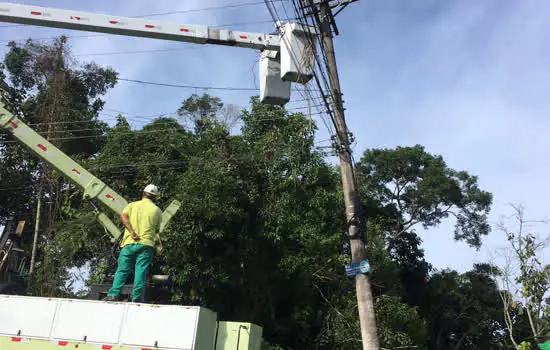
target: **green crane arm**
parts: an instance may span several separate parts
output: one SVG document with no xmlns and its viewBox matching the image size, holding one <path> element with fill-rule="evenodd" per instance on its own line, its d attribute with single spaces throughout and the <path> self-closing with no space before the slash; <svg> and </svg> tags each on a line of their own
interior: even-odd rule
<svg viewBox="0 0 550 350">
<path fill-rule="evenodd" d="M 15 138 L 21 142 L 42 159 L 57 169 L 73 182 L 83 188 L 84 192 L 84 199 L 90 200 L 95 199 L 100 201 L 119 216 L 128 203 L 122 196 L 109 187 L 99 179 L 94 176 L 80 165 L 12 114 L 7 107 L 4 101 L 0 101 L 0 127 L 7 130 L 13 134 Z M 103 213 L 98 213 L 97 218 L 112 236 L 114 240 L 118 239 L 121 233 L 117 226 Z M 161 227 L 161 233 L 182 204 L 178 201 L 173 201 L 163 213 Z"/>
</svg>

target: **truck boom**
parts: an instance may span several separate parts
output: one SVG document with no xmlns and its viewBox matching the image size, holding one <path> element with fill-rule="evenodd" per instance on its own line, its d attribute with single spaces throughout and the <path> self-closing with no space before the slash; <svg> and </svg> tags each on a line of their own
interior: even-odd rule
<svg viewBox="0 0 550 350">
<path fill-rule="evenodd" d="M 84 190 L 84 200 L 97 199 L 119 216 L 128 203 L 123 197 L 81 166 L 10 112 L 4 99 L 0 99 L 0 127 L 7 130 L 19 141 L 44 161 L 51 165 Z M 117 226 L 103 213 L 98 212 L 97 219 L 113 237 L 113 241 L 118 239 L 121 233 Z M 179 201 L 173 201 L 163 213 L 160 232 L 162 232 L 181 205 Z M 0 90 L 0 97 L 6 92 Z"/>
</svg>

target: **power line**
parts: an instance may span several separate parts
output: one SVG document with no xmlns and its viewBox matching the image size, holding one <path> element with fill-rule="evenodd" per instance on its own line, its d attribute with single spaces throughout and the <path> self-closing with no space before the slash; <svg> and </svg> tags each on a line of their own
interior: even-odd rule
<svg viewBox="0 0 550 350">
<path fill-rule="evenodd" d="M 317 85 L 325 103 L 328 113 L 335 128 L 338 137 L 337 141 L 339 142 L 344 136 L 339 133 L 335 118 L 330 106 L 336 106 L 333 94 L 328 82 L 326 68 L 328 66 L 325 51 L 324 44 L 320 39 L 319 42 L 322 49 L 323 60 L 326 66 L 322 65 L 316 52 L 314 52 L 314 58 L 322 78 L 327 93 L 324 94 L 322 84 L 314 67 L 313 73 L 315 82 Z M 302 8 L 300 14 L 300 6 L 293 0 L 291 0 L 295 10 L 295 12 L 302 25 L 309 27 L 310 25 L 307 19 L 304 8 Z M 311 45 L 315 45 L 315 41 L 312 35 L 309 31 L 306 31 L 306 35 Z M 327 96 L 330 98 L 331 102 L 327 101 Z"/>
<path fill-rule="evenodd" d="M 113 121 L 117 120 L 118 116 L 106 113 L 102 111 L 98 115 L 108 118 L 101 119 L 81 120 L 48 122 L 32 123 L 28 123 L 27 126 L 32 127 L 38 126 L 53 125 L 96 123 L 106 121 L 106 120 Z M 132 113 L 124 111 L 111 109 L 106 109 L 104 110 L 120 114 L 131 121 L 152 122 L 156 118 L 173 115 L 177 116 L 178 111 L 161 112 L 148 115 L 132 115 Z M 284 111 L 299 113 L 301 112 L 295 112 L 303 109 L 309 108 L 309 106 L 304 106 L 300 107 L 296 107 L 288 108 L 284 107 Z M 279 118 L 262 118 L 262 120 L 268 120 L 283 119 L 287 117 L 283 117 Z M 76 131 L 84 131 L 82 130 L 69 129 L 67 130 L 60 130 L 65 132 Z M 323 106 L 321 104 L 310 106 L 313 107 Z M 93 129 L 85 129 L 88 130 L 102 130 L 98 128 Z M 302 102 L 302 100 L 296 100 L 295 102 Z M 172 124 L 171 122 L 167 122 L 164 124 Z M 55 133 L 59 131 L 51 131 Z M 158 126 L 158 123 L 154 124 Z"/>
<path fill-rule="evenodd" d="M 259 90 L 255 88 L 235 87 L 220 87 L 206 86 L 184 85 L 180 84 L 164 83 L 148 81 L 133 79 L 122 78 L 118 78 L 119 81 L 129 82 L 142 84 L 146 85 L 161 86 L 166 87 L 181 88 L 190 89 L 213 90 L 221 90 L 244 91 L 256 91 Z M 295 92 L 300 90 L 294 89 Z"/>
<path fill-rule="evenodd" d="M 179 10 L 167 12 L 159 13 L 148 14 L 144 15 L 134 16 L 135 18 L 146 17 L 150 17 L 168 15 L 196 12 L 214 10 L 243 7 L 259 5 L 263 4 L 263 1 L 256 1 L 254 2 L 243 3 L 237 4 L 231 4 L 201 8 L 197 9 Z M 275 0 L 278 1 L 283 1 L 281 0 Z"/>
<path fill-rule="evenodd" d="M 111 135 L 129 135 L 152 134 L 162 132 L 183 130 L 184 129 L 166 128 L 150 130 L 135 130 L 126 132 L 122 132 L 118 131 L 114 132 L 110 131 L 100 135 L 94 135 L 72 136 L 51 138 L 48 140 L 53 141 L 62 141 L 80 139 L 88 139 L 93 138 L 108 137 Z M 62 130 L 58 132 L 68 132 L 91 131 L 103 131 L 103 129 L 88 128 L 90 129 L 86 129 Z M 286 119 L 290 116 L 283 116 L 285 117 L 267 118 L 262 118 L 257 121 L 266 121 L 281 120 Z M 18 141 L 12 140 L 0 140 L 1 144 L 15 143 Z M 310 115 L 316 115 L 322 113 L 313 113 Z M 3 134 L 2 136 L 6 136 L 9 134 Z M 165 123 L 168 124 L 173 125 L 173 123 Z M 53 133 L 54 131 L 50 131 Z"/>
<path fill-rule="evenodd" d="M 142 84 L 147 85 L 160 86 L 178 88 L 194 89 L 215 90 L 224 90 L 247 91 L 255 91 L 258 90 L 254 88 L 234 87 L 219 87 L 205 86 L 185 85 L 165 83 L 154 82 L 141 80 L 121 78 L 118 78 L 119 81 L 129 82 Z"/>
<path fill-rule="evenodd" d="M 267 8 L 272 17 L 275 24 L 281 33 L 282 30 L 278 24 L 281 20 L 275 7 L 273 1 L 271 1 L 271 6 L 269 0 L 263 0 Z M 318 83 L 319 90 L 318 90 L 321 94 L 321 98 L 324 102 L 327 110 L 326 114 L 327 113 L 331 119 L 332 123 L 335 125 L 334 115 L 332 115 L 328 101 L 326 101 L 326 97 L 320 84 Z M 287 45 L 290 49 L 291 58 L 297 66 L 299 66 L 297 57 L 292 46 L 291 45 Z M 322 116 L 321 118 L 330 135 L 334 135 L 334 131 L 332 129 Z M 306 95 L 310 98 L 312 98 L 311 88 L 305 83 L 304 88 Z M 313 69 L 313 74 L 317 83 L 318 79 L 315 69 Z M 312 52 L 316 44 L 310 39 L 310 45 L 312 45 Z M 302 96 L 306 99 L 303 93 L 298 90 Z M 316 108 L 320 114 L 319 108 Z M 286 7 L 285 10 L 286 13 Z"/>
<path fill-rule="evenodd" d="M 136 54 L 148 53 L 159 52 L 168 52 L 173 51 L 190 50 L 201 49 L 205 47 L 212 47 L 206 44 L 203 46 L 182 47 L 176 48 L 158 49 L 142 50 L 130 51 L 112 52 L 94 53 L 74 54 L 73 56 L 77 57 L 86 56 L 102 56 L 113 55 Z"/>
</svg>

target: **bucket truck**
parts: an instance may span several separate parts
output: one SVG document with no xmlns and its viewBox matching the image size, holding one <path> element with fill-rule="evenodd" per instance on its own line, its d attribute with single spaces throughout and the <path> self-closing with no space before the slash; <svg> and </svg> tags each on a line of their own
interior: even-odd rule
<svg viewBox="0 0 550 350">
<path fill-rule="evenodd" d="M 218 321 L 215 312 L 202 307 L 113 303 L 99 301 L 41 298 L 7 295 L 0 295 L 0 348 L 9 350 L 20 349 L 48 349 L 52 346 L 88 349 L 109 349 L 240 350 L 260 350 L 262 329 L 251 323 L 228 322 Z M 312 28 L 295 23 L 277 23 L 278 32 L 274 34 L 254 33 L 221 29 L 200 25 L 177 24 L 150 20 L 10 3 L 0 3 L 0 22 L 23 24 L 192 43 L 230 46 L 261 51 L 259 69 L 260 101 L 267 104 L 284 105 L 290 100 L 291 83 L 306 84 L 314 75 L 315 41 L 316 31 Z M 82 188 L 86 199 L 100 202 L 115 213 L 119 214 L 127 203 L 120 195 L 67 156 L 13 115 L 1 103 L 0 108 L 0 127 L 9 130 L 15 138 Z M 97 218 L 115 240 L 121 235 L 118 227 L 103 213 L 97 211 Z M 180 204 L 174 201 L 163 213 L 163 229 L 177 210 Z"/>
</svg>

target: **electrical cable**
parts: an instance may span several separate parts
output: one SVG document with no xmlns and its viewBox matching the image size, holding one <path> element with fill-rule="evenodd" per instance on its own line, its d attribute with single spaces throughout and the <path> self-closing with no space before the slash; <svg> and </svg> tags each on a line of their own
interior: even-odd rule
<svg viewBox="0 0 550 350">
<path fill-rule="evenodd" d="M 220 90 L 241 91 L 257 91 L 257 88 L 233 87 L 220 87 L 206 86 L 184 85 L 180 84 L 164 83 L 148 81 L 143 80 L 122 78 L 118 78 L 119 81 L 129 82 L 142 84 L 147 85 L 162 86 L 166 87 L 181 88 L 191 89 L 214 90 Z M 298 91 L 296 88 L 294 91 Z"/>
<path fill-rule="evenodd" d="M 137 130 L 125 132 L 108 132 L 104 134 L 100 135 L 88 135 L 78 136 L 58 137 L 48 139 L 51 141 L 62 141 L 80 139 L 86 139 L 104 137 L 109 137 L 111 134 L 116 135 L 131 135 L 150 134 L 162 132 L 173 131 L 178 131 L 177 129 L 171 128 L 162 128 L 164 129 L 146 130 Z M 288 118 L 286 117 L 268 118 L 263 118 L 257 121 L 265 121 L 280 120 Z M 18 143 L 16 140 L 0 140 L 0 144 Z M 80 130 L 72 130 L 75 131 L 90 131 L 95 129 L 82 129 Z M 10 134 L 0 134 L 0 136 L 6 136 Z M 318 113 L 311 113 L 314 115 L 321 114 L 322 112 Z M 64 132 L 71 132 L 71 130 L 67 130 Z M 101 128 L 97 131 L 103 131 Z"/>
<path fill-rule="evenodd" d="M 206 44 L 203 46 L 181 47 L 177 48 L 157 49 L 144 50 L 128 51 L 114 52 L 92 53 L 74 54 L 73 57 L 92 56 L 104 56 L 114 55 L 137 54 L 151 53 L 160 52 L 167 52 L 174 51 L 189 50 L 202 49 L 206 47 L 213 47 L 210 45 Z"/>
<path fill-rule="evenodd" d="M 280 32 L 282 31 L 278 24 L 280 21 L 278 14 L 274 6 L 273 1 L 271 1 L 271 7 L 268 0 L 264 0 L 267 8 L 272 17 L 275 24 Z M 322 91 L 322 87 L 318 83 L 320 91 L 323 97 L 322 98 L 325 102 L 327 110 L 326 114 L 327 113 L 332 120 L 333 124 L 335 124 L 334 116 L 332 115 L 329 104 L 326 100 L 325 95 Z M 293 60 L 296 65 L 299 66 L 299 61 L 296 57 L 296 54 L 289 43 L 288 43 L 287 47 L 290 47 L 290 52 Z M 334 132 L 329 126 L 327 122 L 321 117 L 330 134 L 334 136 Z M 307 84 L 305 84 L 304 88 L 308 96 L 311 97 L 311 92 Z M 315 70 L 313 70 L 313 74 L 316 80 L 318 80 Z M 311 42 L 312 47 L 315 47 L 315 43 Z M 300 92 L 303 98 L 305 96 Z M 316 109 L 320 112 L 318 108 Z"/>
<path fill-rule="evenodd" d="M 134 79 L 118 78 L 119 81 L 129 82 L 142 84 L 147 85 L 161 86 L 168 87 L 180 88 L 193 89 L 216 90 L 225 90 L 246 91 L 254 91 L 258 90 L 254 88 L 234 87 L 216 87 L 206 86 L 186 85 L 163 83 L 147 81 Z"/>
<path fill-rule="evenodd" d="M 196 9 L 183 10 L 179 10 L 161 13 L 148 14 L 144 15 L 134 16 L 134 18 L 147 17 L 161 16 L 166 15 L 180 14 L 187 13 L 204 11 L 224 9 L 259 5 L 263 4 L 263 1 L 257 1 L 253 2 L 244 3 L 236 4 L 229 4 L 225 5 L 208 7 Z M 276 0 L 279 1 L 284 1 L 282 0 Z"/>
<path fill-rule="evenodd" d="M 320 72 L 326 89 L 329 93 L 325 95 L 323 92 L 324 97 L 325 96 L 329 95 L 333 105 L 337 108 L 335 99 L 326 77 L 327 73 L 325 70 L 328 65 L 328 62 L 325 53 L 323 40 L 319 40 L 322 50 L 321 50 L 325 66 L 322 65 L 316 53 L 314 54 L 316 62 Z M 307 19 L 304 8 L 301 15 L 297 5 L 294 0 L 292 0 L 298 19 L 303 21 L 299 23 L 306 26 L 311 26 Z M 339 144 L 342 144 L 340 140 L 344 140 L 345 135 L 340 135 L 336 121 L 334 117 L 331 112 L 331 118 L 335 128 L 337 132 Z M 322 91 L 321 83 L 315 71 L 314 73 L 315 81 L 316 81 L 318 88 Z M 306 36 L 311 43 L 315 43 L 311 33 L 307 32 Z M 328 105 L 328 101 L 324 100 Z"/>
</svg>

